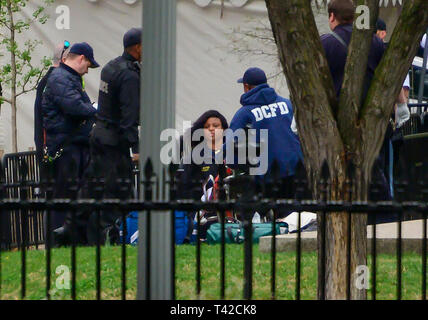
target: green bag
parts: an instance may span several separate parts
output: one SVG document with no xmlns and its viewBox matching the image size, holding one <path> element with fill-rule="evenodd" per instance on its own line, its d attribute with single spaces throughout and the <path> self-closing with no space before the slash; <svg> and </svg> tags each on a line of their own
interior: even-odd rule
<svg viewBox="0 0 428 320">
<path fill-rule="evenodd" d="M 245 238 L 244 229 L 241 223 L 226 223 L 224 232 L 225 236 L 225 243 L 243 243 Z M 260 237 L 272 235 L 272 223 L 252 223 L 252 235 L 253 243 L 259 243 L 259 239 Z M 221 243 L 221 223 L 215 223 L 210 226 L 207 232 L 207 243 L 212 244 Z M 280 226 L 286 226 L 286 223 L 276 223 L 276 234 L 279 235 L 280 233 Z"/>
</svg>

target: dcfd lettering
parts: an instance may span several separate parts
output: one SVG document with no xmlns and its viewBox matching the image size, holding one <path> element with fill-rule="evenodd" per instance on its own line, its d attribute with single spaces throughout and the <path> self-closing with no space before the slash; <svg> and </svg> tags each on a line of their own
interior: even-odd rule
<svg viewBox="0 0 428 320">
<path fill-rule="evenodd" d="M 277 102 L 279 103 L 274 103 L 255 108 L 251 111 L 255 117 L 256 121 L 260 121 L 264 119 L 267 119 L 275 117 L 278 115 L 278 110 L 281 115 L 289 114 L 289 110 L 287 105 L 286 102 Z"/>
</svg>

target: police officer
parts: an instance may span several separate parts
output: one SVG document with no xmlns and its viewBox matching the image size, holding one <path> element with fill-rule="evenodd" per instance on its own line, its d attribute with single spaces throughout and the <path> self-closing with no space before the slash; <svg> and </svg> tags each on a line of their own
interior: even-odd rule
<svg viewBox="0 0 428 320">
<path fill-rule="evenodd" d="M 119 198 L 123 199 L 130 198 L 133 190 L 129 184 L 125 189 L 118 182 L 118 178 L 132 179 L 133 161 L 138 161 L 138 133 L 140 102 L 140 66 L 142 55 L 142 30 L 138 28 L 133 28 L 126 32 L 123 38 L 124 51 L 122 55 L 112 60 L 102 69 L 99 93 L 97 120 L 92 132 L 90 141 L 91 155 L 90 175 L 105 179 L 103 198 Z M 102 211 L 100 229 L 103 233 L 101 239 L 102 243 L 109 230 L 114 233 L 115 222 L 120 216 L 120 212 L 110 211 Z M 96 215 L 92 213 L 89 220 L 88 231 L 88 243 L 95 243 L 97 230 Z M 109 234 L 110 239 L 115 238 L 114 234 Z"/>
<path fill-rule="evenodd" d="M 63 199 L 76 198 L 83 181 L 83 177 L 89 163 L 89 135 L 93 126 L 97 110 L 92 106 L 91 101 L 84 89 L 82 76 L 88 73 L 88 68 L 96 68 L 100 65 L 95 61 L 92 47 L 86 43 L 76 43 L 71 48 L 65 60 L 58 67 L 53 69 L 48 78 L 42 98 L 42 104 L 43 126 L 46 131 L 46 160 L 55 181 L 53 193 L 53 198 Z M 80 242 L 86 230 L 86 225 L 75 224 L 75 233 L 71 232 L 71 224 L 72 216 L 71 212 L 53 211 L 51 228 L 56 228 L 64 222 L 63 226 L 54 230 L 53 237 L 56 245 L 63 245 L 70 241 L 73 234 L 75 240 Z M 77 189 L 73 186 L 77 183 Z"/>
</svg>

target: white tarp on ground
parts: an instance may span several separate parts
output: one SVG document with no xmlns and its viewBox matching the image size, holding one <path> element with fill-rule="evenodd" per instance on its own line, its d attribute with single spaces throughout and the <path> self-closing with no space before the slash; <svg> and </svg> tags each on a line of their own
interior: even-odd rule
<svg viewBox="0 0 428 320">
<path fill-rule="evenodd" d="M 219 109 L 229 121 L 239 106 L 239 99 L 243 89 L 236 81 L 248 66 L 260 66 L 270 75 L 280 72 L 279 66 L 268 56 L 250 55 L 240 61 L 239 55 L 231 53 L 232 33 L 235 28 L 245 29 L 258 20 L 267 20 L 267 13 L 264 0 L 250 0 L 241 8 L 235 7 L 226 0 L 221 18 L 221 0 L 211 1 L 207 7 L 199 7 L 194 0 L 178 0 L 177 13 L 177 83 L 176 116 L 177 128 L 181 129 L 183 120 L 194 120 L 203 112 L 211 108 Z M 122 53 L 122 38 L 125 31 L 132 27 L 142 25 L 142 0 L 100 0 L 96 1 L 82 0 L 57 0 L 48 10 L 50 18 L 45 25 L 34 25 L 30 31 L 18 36 L 19 43 L 23 43 L 26 39 L 40 39 L 44 43 L 33 56 L 33 61 L 39 61 L 42 56 L 49 56 L 55 44 L 67 39 L 72 43 L 85 41 L 91 44 L 94 49 L 96 59 L 102 67 L 111 59 Z M 18 125 L 18 151 L 25 151 L 34 146 L 33 139 L 33 108 L 35 92 L 19 97 Z M 11 114 L 9 105 L 4 103 L 0 118 L 0 148 L 11 153 Z M 85 78 L 87 91 L 92 101 L 97 101 L 100 72 L 101 68 L 89 71 Z M 70 30 L 58 30 L 55 23 L 58 16 L 55 9 L 64 4 L 70 9 Z M 279 93 L 286 97 L 290 96 L 285 82 L 283 78 L 272 82 Z M 40 0 L 31 0 L 29 5 L 25 10 L 25 14 L 31 14 L 40 2 Z M 0 58 L 1 65 L 6 64 L 7 52 L 1 52 L 5 55 Z M 254 48 L 264 49 L 258 41 Z"/>
</svg>

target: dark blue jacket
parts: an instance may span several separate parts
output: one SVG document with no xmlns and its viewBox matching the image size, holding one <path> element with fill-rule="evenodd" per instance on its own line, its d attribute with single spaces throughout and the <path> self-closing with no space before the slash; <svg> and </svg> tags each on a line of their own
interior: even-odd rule
<svg viewBox="0 0 428 320">
<path fill-rule="evenodd" d="M 49 76 L 43 96 L 42 101 L 43 125 L 47 133 L 47 145 L 50 155 L 54 155 L 56 151 L 68 144 L 78 144 L 89 145 L 89 134 L 92 128 L 95 118 L 96 110 L 92 105 L 88 96 L 82 87 L 82 78 L 78 73 L 68 66 L 61 64 L 60 67 L 54 69 Z"/>
<path fill-rule="evenodd" d="M 345 64 L 346 64 L 347 54 L 347 49 L 331 34 L 326 34 L 321 36 L 321 42 L 325 52 L 327 60 L 333 80 L 337 97 L 339 96 L 343 81 Z M 366 94 L 369 86 L 374 74 L 375 70 L 379 63 L 383 55 L 385 48 L 383 41 L 375 35 L 373 37 L 371 47 L 369 54 L 367 66 L 367 70 L 364 93 Z M 340 36 L 345 42 L 349 46 L 353 29 L 352 24 L 343 24 L 337 26 L 333 31 Z"/>
<path fill-rule="evenodd" d="M 291 129 L 291 125 L 293 120 L 293 108 L 290 101 L 280 96 L 267 84 L 261 84 L 241 96 L 241 101 L 242 106 L 235 114 L 230 124 L 230 129 L 233 131 L 244 128 L 249 125 L 259 133 L 261 129 L 268 129 L 268 140 L 267 149 L 263 152 L 268 152 L 268 173 L 270 169 L 273 161 L 276 160 L 280 167 L 280 172 L 282 177 L 293 175 L 297 162 L 303 158 L 298 137 Z M 256 140 L 259 141 L 259 135 Z"/>
</svg>

